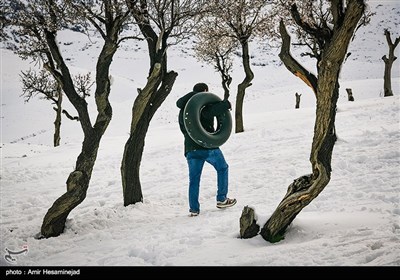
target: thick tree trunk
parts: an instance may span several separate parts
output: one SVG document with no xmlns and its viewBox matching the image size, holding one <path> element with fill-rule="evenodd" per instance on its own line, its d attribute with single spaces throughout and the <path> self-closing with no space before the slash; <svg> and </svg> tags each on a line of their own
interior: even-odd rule
<svg viewBox="0 0 400 280">
<path fill-rule="evenodd" d="M 394 51 L 400 41 L 400 37 L 396 38 L 395 42 L 393 44 L 391 38 L 389 30 L 385 30 L 385 34 L 389 48 L 389 57 L 385 57 L 387 56 L 385 54 L 382 58 L 385 64 L 384 77 L 384 95 L 385 97 L 389 96 L 393 96 L 393 94 L 391 82 L 391 73 L 393 62 L 398 58 L 394 55 Z"/>
<path fill-rule="evenodd" d="M 75 169 L 69 176 L 67 182 L 67 192 L 55 201 L 44 217 L 41 229 L 42 236 L 47 238 L 60 235 L 64 229 L 66 220 L 70 212 L 85 199 L 91 176 L 97 155 L 98 149 L 102 135 L 103 135 L 112 117 L 112 111 L 109 105 L 104 108 L 105 110 L 99 113 L 96 123 L 92 129 L 85 129 L 83 145 L 82 146 L 82 150 L 77 160 Z"/>
<path fill-rule="evenodd" d="M 235 115 L 235 133 L 239 133 L 244 131 L 243 118 L 243 105 L 246 88 L 250 87 L 253 79 L 254 75 L 251 69 L 250 64 L 249 47 L 248 40 L 241 41 L 242 49 L 242 61 L 245 73 L 245 77 L 243 81 L 238 85 L 238 89 L 236 102 Z"/>
<path fill-rule="evenodd" d="M 339 85 L 338 80 L 340 69 L 347 51 L 348 45 L 359 20 L 365 8 L 365 3 L 362 1 L 349 1 L 345 12 L 342 10 L 339 2 L 333 2 L 332 5 L 337 4 L 331 8 L 334 12 L 335 25 L 330 38 L 327 41 L 326 34 L 316 33 L 325 36 L 326 43 L 322 52 L 321 59 L 318 63 L 318 77 L 316 94 L 317 100 L 316 117 L 314 129 L 314 134 L 310 159 L 312 167 L 312 174 L 303 176 L 297 179 L 289 186 L 286 194 L 276 209 L 263 227 L 260 233 L 264 239 L 271 242 L 275 242 L 282 239 L 287 228 L 302 209 L 308 205 L 315 198 L 316 198 L 329 182 L 331 177 L 331 160 L 333 149 L 336 139 L 335 126 L 336 106 L 339 93 Z"/>
<path fill-rule="evenodd" d="M 332 83 L 325 83 L 329 80 L 332 81 L 338 78 L 339 71 L 328 74 L 337 78 L 333 79 L 325 79 L 320 76 L 318 91 L 320 97 L 317 100 L 317 113 L 314 130 L 314 137 L 310 159 L 313 169 L 313 174 L 303 176 L 295 180 L 288 188 L 287 193 L 274 212 L 262 229 L 261 234 L 265 240 L 272 242 L 278 241 L 282 239 L 285 231 L 300 211 L 312 201 L 325 187 L 329 183 L 331 175 L 331 157 L 336 138 L 334 126 L 336 113 L 336 105 L 338 97 L 338 83 L 333 83 L 337 87 L 331 88 Z"/>
<path fill-rule="evenodd" d="M 70 212 L 85 199 L 91 175 L 96 158 L 100 141 L 104 128 L 98 131 L 93 130 L 93 134 L 89 137 L 85 137 L 81 153 L 78 158 L 75 170 L 69 176 L 67 180 L 67 192 L 55 201 L 44 217 L 41 229 L 41 235 L 46 238 L 60 235 L 64 230 L 66 220 Z"/>
<path fill-rule="evenodd" d="M 69 176 L 67 180 L 67 192 L 55 201 L 44 217 L 41 229 L 41 236 L 46 238 L 60 235 L 64 230 L 66 220 L 70 212 L 85 199 L 96 158 L 100 141 L 112 117 L 112 109 L 108 99 L 110 88 L 109 71 L 113 56 L 117 49 L 117 42 L 118 34 L 123 20 L 121 17 L 121 21 L 108 29 L 110 33 L 99 56 L 96 67 L 96 85 L 95 98 L 98 114 L 94 126 L 92 126 L 87 107 L 86 101 L 79 96 L 75 90 L 71 76 L 68 68 L 64 61 L 57 44 L 55 34 L 51 32 L 46 32 L 46 38 L 53 57 L 57 63 L 61 72 L 48 68 L 63 87 L 63 90 L 79 114 L 79 119 L 84 134 L 84 138 L 81 152 L 77 159 L 75 170 Z"/>
<path fill-rule="evenodd" d="M 121 167 L 121 173 L 123 190 L 124 206 L 137 203 L 138 202 L 142 202 L 142 194 L 139 175 L 140 164 L 144 147 L 144 141 L 149 125 L 150 119 L 148 119 L 146 114 L 150 105 L 150 100 L 153 92 L 155 92 L 161 81 L 162 72 L 160 63 L 156 63 L 143 90 L 138 89 L 139 94 L 134 103 L 132 110 L 132 117 L 130 131 L 130 136 L 125 145 Z"/>
<path fill-rule="evenodd" d="M 146 134 L 148 128 L 148 124 L 144 127 L 137 127 L 137 133 L 131 134 L 127 141 L 125 145 L 122 163 L 121 164 L 121 173 L 123 190 L 123 194 L 124 206 L 128 206 L 128 205 L 143 201 L 143 198 L 140 180 L 140 165 L 144 148 L 144 140 L 145 136 L 140 136 L 140 131 L 145 130 L 144 135 Z M 141 124 L 145 124 L 142 120 Z"/>
<path fill-rule="evenodd" d="M 146 1 L 141 1 L 139 8 L 136 1 L 127 1 L 127 4 L 141 31 L 147 42 L 150 61 L 150 69 L 147 83 L 143 90 L 139 90 L 139 94 L 134 103 L 132 110 L 132 118 L 130 130 L 130 136 L 125 145 L 121 168 L 122 185 L 123 189 L 124 206 L 140 202 L 143 200 L 140 179 L 140 167 L 147 131 L 151 120 L 157 110 L 161 105 L 170 92 L 175 81 L 177 73 L 172 71 L 167 72 L 167 40 L 172 30 L 173 25 L 167 28 L 161 30 L 158 36 L 152 27 L 150 17 L 148 13 Z M 160 12 L 160 19 L 164 20 L 164 15 Z"/>
<path fill-rule="evenodd" d="M 140 179 L 140 166 L 145 143 L 145 139 L 150 122 L 156 111 L 161 105 L 170 92 L 177 76 L 177 73 L 172 71 L 165 74 L 161 82 L 161 86 L 159 87 L 162 74 L 161 64 L 157 63 L 152 72 L 144 89 L 140 91 L 139 95 L 136 99 L 132 111 L 132 117 L 130 137 L 125 145 L 121 168 L 122 183 L 123 187 L 124 206 L 141 202 L 143 198 L 142 193 Z"/>
<path fill-rule="evenodd" d="M 391 96 L 393 96 L 391 81 L 391 72 L 393 61 L 391 61 L 384 56 L 382 59 L 383 59 L 385 63 L 384 78 L 384 97 Z"/>
</svg>

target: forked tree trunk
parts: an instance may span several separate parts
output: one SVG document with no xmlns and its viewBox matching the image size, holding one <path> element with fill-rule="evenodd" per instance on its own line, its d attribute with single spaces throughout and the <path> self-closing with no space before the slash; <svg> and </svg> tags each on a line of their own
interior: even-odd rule
<svg viewBox="0 0 400 280">
<path fill-rule="evenodd" d="M 238 85 L 238 89 L 236 101 L 235 116 L 235 133 L 239 133 L 244 131 L 243 118 L 243 105 L 246 88 L 251 87 L 251 82 L 254 78 L 254 74 L 251 69 L 250 64 L 249 48 L 248 39 L 241 41 L 243 55 L 242 53 L 242 61 L 245 73 L 245 77 L 243 81 Z"/>
<path fill-rule="evenodd" d="M 264 239 L 271 242 L 275 242 L 282 239 L 287 228 L 301 210 L 311 202 L 325 187 L 329 183 L 331 175 L 331 157 L 336 138 L 334 126 L 336 113 L 336 105 L 338 97 L 338 83 L 333 81 L 338 79 L 339 70 L 337 68 L 336 75 L 332 72 L 333 79 L 325 79 L 319 75 L 319 84 L 317 93 L 326 93 L 317 98 L 317 113 L 314 130 L 314 135 L 310 160 L 312 164 L 313 174 L 303 176 L 297 179 L 289 186 L 286 194 L 272 215 L 262 229 L 260 233 Z M 330 83 L 324 83 L 328 80 L 337 86 L 333 88 Z"/>
<path fill-rule="evenodd" d="M 69 176 L 67 180 L 67 192 L 57 199 L 46 213 L 41 228 L 41 237 L 54 237 L 60 235 L 64 230 L 66 220 L 70 212 L 85 199 L 93 169 L 96 159 L 100 141 L 112 117 L 112 109 L 108 99 L 110 91 L 109 69 L 114 55 L 117 49 L 117 45 L 118 35 L 124 19 L 123 17 L 108 23 L 108 37 L 99 56 L 96 67 L 96 85 L 95 98 L 98 112 L 95 123 L 92 127 L 89 115 L 86 101 L 77 94 L 74 87 L 70 72 L 58 48 L 56 41 L 55 33 L 50 32 L 46 32 L 46 39 L 52 54 L 60 69 L 61 73 L 59 73 L 54 69 L 48 68 L 63 87 L 63 90 L 79 114 L 79 119 L 84 134 L 84 138 L 81 152 L 77 159 L 75 169 Z"/>
<path fill-rule="evenodd" d="M 158 36 L 150 23 L 151 21 L 148 11 L 146 1 L 141 1 L 139 7 L 137 1 L 126 1 L 132 15 L 135 19 L 143 35 L 146 39 L 148 48 L 148 53 L 150 60 L 150 71 L 147 82 L 143 90 L 139 90 L 139 94 L 134 103 L 132 110 L 132 118 L 130 132 L 130 136 L 125 145 L 123 157 L 121 165 L 121 174 L 123 190 L 124 206 L 143 201 L 140 179 L 140 166 L 145 143 L 145 139 L 151 119 L 169 94 L 172 89 L 173 85 L 178 74 L 173 71 L 167 72 L 167 40 L 171 33 L 173 28 L 179 21 L 172 23 L 168 28 L 162 29 Z M 165 21 L 164 14 L 160 9 L 158 15 L 161 21 Z M 174 11 L 175 4 L 179 6 L 178 2 L 171 2 L 172 11 Z"/>
<path fill-rule="evenodd" d="M 385 97 L 389 96 L 393 96 L 393 94 L 391 82 L 391 73 L 393 62 L 398 58 L 394 55 L 394 51 L 400 41 L 400 37 L 396 38 L 394 43 L 392 43 L 392 42 L 389 30 L 385 30 L 385 34 L 389 48 L 389 57 L 385 57 L 387 56 L 385 54 L 382 58 L 385 64 L 384 77 L 384 95 Z"/>
<path fill-rule="evenodd" d="M 300 211 L 316 198 L 329 182 L 331 177 L 331 160 L 333 148 L 336 140 L 335 127 L 336 106 L 339 93 L 339 86 L 338 79 L 341 66 L 345 57 L 350 40 L 359 21 L 365 9 L 365 2 L 360 0 L 358 1 L 348 1 L 345 11 L 339 2 L 332 2 L 332 6 L 334 25 L 330 38 L 326 39 L 326 34 L 318 33 L 323 35 L 326 43 L 321 55 L 321 59 L 318 63 L 318 78 L 316 92 L 317 102 L 315 126 L 310 160 L 312 167 L 312 174 L 303 176 L 295 180 L 289 187 L 285 196 L 271 216 L 262 228 L 260 233 L 264 239 L 271 242 L 275 242 L 282 239 L 287 228 L 295 218 Z M 300 69 L 293 68 L 292 74 L 300 73 Z M 296 21 L 297 25 L 302 22 Z"/>
<path fill-rule="evenodd" d="M 66 219 L 71 211 L 85 199 L 91 175 L 96 158 L 101 137 L 106 126 L 99 131 L 93 131 L 91 136 L 86 136 L 83 144 L 81 153 L 78 158 L 75 169 L 69 176 L 66 183 L 67 185 L 67 192 L 65 193 L 55 201 L 44 217 L 41 229 L 41 235 L 46 238 L 58 236 L 64 231 Z"/>
<path fill-rule="evenodd" d="M 156 63 L 144 89 L 139 91 L 139 94 L 134 103 L 132 110 L 132 118 L 130 132 L 130 136 L 125 145 L 121 167 L 121 173 L 123 189 L 124 206 L 137 203 L 143 200 L 140 178 L 140 167 L 146 136 L 150 122 L 156 111 L 161 105 L 170 92 L 178 74 L 172 71 L 165 74 L 162 80 L 162 71 L 160 63 Z M 159 86 L 161 81 L 161 86 Z"/>
</svg>

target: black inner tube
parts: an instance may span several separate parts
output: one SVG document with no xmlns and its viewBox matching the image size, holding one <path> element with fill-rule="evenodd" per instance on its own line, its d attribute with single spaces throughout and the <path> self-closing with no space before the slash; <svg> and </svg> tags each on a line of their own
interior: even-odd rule
<svg viewBox="0 0 400 280">
<path fill-rule="evenodd" d="M 215 116 L 217 122 L 217 126 L 214 132 L 207 131 L 202 125 L 200 119 L 202 111 L 207 104 L 223 101 L 216 95 L 208 92 L 194 95 L 187 103 L 184 109 L 184 124 L 189 135 L 196 143 L 206 148 L 217 148 L 226 142 L 231 134 L 232 126 L 232 118 L 229 110 L 226 110 Z"/>
</svg>

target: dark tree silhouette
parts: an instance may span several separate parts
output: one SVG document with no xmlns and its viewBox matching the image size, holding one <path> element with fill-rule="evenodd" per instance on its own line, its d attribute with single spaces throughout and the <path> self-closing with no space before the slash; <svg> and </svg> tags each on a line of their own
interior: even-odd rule
<svg viewBox="0 0 400 280">
<path fill-rule="evenodd" d="M 301 210 L 320 194 L 331 179 L 331 160 L 334 145 L 337 139 L 335 129 L 336 106 L 339 95 L 339 75 L 342 64 L 346 56 L 347 49 L 366 7 L 365 0 L 347 0 L 345 6 L 344 1 L 336 0 L 334 1 L 292 1 L 289 6 L 286 1 L 282 1 L 283 5 L 289 8 L 292 21 L 298 28 L 298 36 L 303 39 L 304 44 L 311 48 L 310 56 L 317 59 L 317 77 L 303 67 L 290 55 L 290 36 L 286 29 L 285 23 L 283 19 L 279 22 L 279 30 L 282 40 L 280 57 L 283 62 L 290 72 L 302 79 L 308 85 L 312 88 L 317 100 L 314 134 L 310 158 L 312 172 L 296 179 L 289 186 L 285 195 L 271 216 L 262 228 L 260 233 L 265 240 L 275 242 L 284 238 L 285 231 Z"/>
<path fill-rule="evenodd" d="M 330 15 L 326 21 L 315 22 L 316 16 L 309 15 L 312 10 L 302 10 L 308 14 L 301 14 L 296 4 L 291 5 L 291 15 L 298 26 L 310 37 L 314 38 L 319 47 L 318 63 L 317 64 L 318 78 L 314 78 L 309 72 L 304 72 L 305 76 L 302 76 L 303 67 L 294 67 L 291 73 L 297 75 L 313 87 L 317 100 L 317 106 L 312 147 L 310 158 L 313 173 L 299 177 L 289 186 L 286 194 L 273 213 L 261 230 L 261 234 L 265 240 L 272 242 L 279 240 L 283 237 L 286 230 L 298 213 L 320 194 L 331 179 L 331 159 L 334 145 L 337 139 L 335 129 L 336 106 L 339 93 L 339 75 L 342 64 L 345 58 L 350 41 L 365 10 L 365 2 L 361 0 L 352 0 L 344 2 L 339 0 L 329 1 L 330 7 L 328 11 Z M 287 33 L 283 21 L 280 21 L 280 32 L 282 36 L 283 45 L 287 45 Z"/>
<path fill-rule="evenodd" d="M 389 47 L 389 56 L 384 55 L 382 58 L 385 64 L 384 77 L 384 96 L 393 96 L 393 94 L 391 82 L 391 72 L 393 63 L 397 58 L 394 54 L 395 49 L 399 43 L 400 41 L 400 37 L 396 38 L 394 44 L 392 41 L 390 32 L 386 29 L 384 33 Z"/>
<path fill-rule="evenodd" d="M 41 237 L 52 237 L 60 235 L 64 230 L 66 220 L 70 212 L 85 199 L 87 191 L 96 159 L 100 141 L 112 117 L 112 109 L 109 101 L 110 87 L 109 70 L 114 55 L 119 45 L 124 38 L 119 38 L 125 22 L 129 19 L 129 11 L 117 1 L 105 0 L 99 5 L 86 5 L 84 1 L 69 0 L 63 1 L 52 0 L 24 1 L 12 0 L 15 10 L 7 15 L 7 24 L 14 28 L 14 35 L 19 39 L 20 47 L 15 51 L 22 57 L 40 61 L 61 87 L 63 91 L 78 113 L 81 126 L 84 136 L 81 152 L 77 159 L 74 171 L 69 176 L 67 180 L 67 191 L 56 200 L 45 215 L 41 229 Z M 84 97 L 80 95 L 70 71 L 57 42 L 57 32 L 70 24 L 76 25 L 80 23 L 89 24 L 100 34 L 104 41 L 96 66 L 96 80 L 95 97 L 97 109 L 97 115 L 93 125 L 89 114 L 88 105 Z"/>
<path fill-rule="evenodd" d="M 196 18 L 201 15 L 204 1 L 186 1 L 164 0 L 160 1 L 150 0 L 142 0 L 138 1 L 126 0 L 126 3 L 139 28 L 147 42 L 148 50 L 150 61 L 149 74 L 147 83 L 143 89 L 138 89 L 138 95 L 134 102 L 132 110 L 132 117 L 130 131 L 130 135 L 125 145 L 121 167 L 121 171 L 124 202 L 125 206 L 139 202 L 143 200 L 142 190 L 140 180 L 140 166 L 145 143 L 145 138 L 150 122 L 156 111 L 164 101 L 171 91 L 176 78 L 178 74 L 173 71 L 167 71 L 167 49 L 171 44 L 175 44 L 189 37 L 196 23 Z M 168 43 L 168 39 L 173 40 L 173 43 Z"/>
</svg>

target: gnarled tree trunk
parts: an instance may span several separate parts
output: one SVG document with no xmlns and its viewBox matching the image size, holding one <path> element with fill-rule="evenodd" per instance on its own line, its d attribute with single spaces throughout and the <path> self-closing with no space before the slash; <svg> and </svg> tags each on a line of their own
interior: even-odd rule
<svg viewBox="0 0 400 280">
<path fill-rule="evenodd" d="M 121 168 L 121 172 L 123 188 L 124 206 L 141 202 L 143 198 L 141 189 L 140 176 L 140 165 L 144 148 L 145 139 L 150 122 L 156 111 L 161 105 L 170 92 L 175 81 L 177 73 L 173 71 L 166 73 L 162 79 L 162 68 L 160 63 L 156 63 L 144 89 L 139 91 L 139 95 L 136 99 L 132 111 L 132 119 L 131 123 L 130 136 L 125 145 Z M 159 86 L 161 81 L 161 86 Z"/>
<path fill-rule="evenodd" d="M 40 61 L 46 71 L 52 75 L 59 87 L 59 99 L 57 103 L 57 108 L 56 132 L 54 136 L 55 146 L 60 139 L 57 130 L 61 117 L 61 113 L 65 112 L 66 116 L 79 121 L 84 135 L 81 151 L 76 161 L 75 169 L 70 173 L 66 183 L 66 192 L 57 199 L 48 210 L 43 219 L 40 233 L 37 238 L 59 236 L 64 230 L 66 220 L 70 212 L 85 199 L 87 191 L 96 159 L 100 141 L 112 117 L 112 109 L 109 102 L 110 86 L 109 70 L 114 55 L 120 43 L 129 37 L 119 37 L 129 17 L 129 12 L 121 1 L 106 0 L 89 5 L 83 1 L 57 1 L 51 0 L 23 1 L 16 0 L 12 2 L 19 8 L 17 13 L 4 13 L 4 19 L 13 27 L 15 37 L 19 42 L 16 53 L 23 58 L 30 58 L 36 61 Z M 95 29 L 104 41 L 101 51 L 97 58 L 96 71 L 96 78 L 95 101 L 97 112 L 96 120 L 93 125 L 89 114 L 88 105 L 85 99 L 85 94 L 80 95 L 64 58 L 57 39 L 57 32 L 64 29 L 67 25 L 84 26 L 91 30 Z M 79 117 L 72 117 L 66 111 L 61 109 L 62 94 L 61 89 L 78 113 Z M 87 90 L 90 86 L 82 84 L 79 89 Z M 47 79 L 44 75 L 43 86 L 48 87 Z"/>
<path fill-rule="evenodd" d="M 46 39 L 55 61 L 60 69 L 60 73 L 54 68 L 47 66 L 49 70 L 63 87 L 63 90 L 79 114 L 79 119 L 84 134 L 84 138 L 81 152 L 77 159 L 75 169 L 69 176 L 67 180 L 67 192 L 57 199 L 45 215 L 41 228 L 41 235 L 46 238 L 60 235 L 64 229 L 66 220 L 70 212 L 85 199 L 92 173 L 101 139 L 112 118 L 112 109 L 108 99 L 110 91 L 109 69 L 114 55 L 117 49 L 117 43 L 122 24 L 127 17 L 126 16 L 116 17 L 114 21 L 111 20 L 107 22 L 107 36 L 97 62 L 96 69 L 96 83 L 95 98 L 98 112 L 96 120 L 93 126 L 90 119 L 86 101 L 78 95 L 74 87 L 70 72 L 57 46 L 55 34 L 51 32 L 46 32 Z M 109 12 L 108 16 L 112 16 L 110 9 Z M 108 3 L 108 8 L 111 9 Z"/>
<path fill-rule="evenodd" d="M 244 131 L 243 118 L 243 105 L 246 88 L 250 87 L 252 85 L 251 82 L 254 78 L 254 74 L 251 69 L 250 65 L 249 46 L 248 40 L 247 38 L 241 41 L 243 55 L 242 53 L 242 61 L 245 73 L 245 77 L 243 81 L 238 85 L 238 89 L 236 102 L 235 115 L 235 133 L 239 133 Z"/>
<path fill-rule="evenodd" d="M 98 106 L 98 113 L 96 121 L 92 128 L 87 109 L 87 103 L 83 100 L 74 98 L 79 98 L 73 87 L 72 80 L 63 81 L 64 91 L 73 103 L 78 112 L 80 120 L 84 133 L 84 138 L 81 152 L 77 159 L 75 169 L 69 176 L 67 180 L 67 192 L 55 201 L 44 217 L 41 232 L 42 236 L 47 237 L 59 236 L 64 230 L 66 219 L 70 212 L 85 199 L 89 183 L 96 158 L 100 141 L 112 117 L 112 110 L 108 98 L 110 90 L 109 71 L 113 55 L 116 50 L 116 45 L 112 43 L 106 43 L 99 57 L 96 76 L 97 86 L 95 95 L 96 103 Z M 65 77 L 70 75 L 65 73 L 69 72 L 64 63 L 62 68 Z"/>
<path fill-rule="evenodd" d="M 282 239 L 287 228 L 301 210 L 320 194 L 329 182 L 331 177 L 331 160 L 333 148 L 336 140 L 335 127 L 336 106 L 339 93 L 339 85 L 338 80 L 340 69 L 346 54 L 349 43 L 353 35 L 355 29 L 365 9 L 365 5 L 364 1 L 359 0 L 357 1 L 348 1 L 345 10 L 339 1 L 332 2 L 332 10 L 334 22 L 334 26 L 331 33 L 321 32 L 317 29 L 311 29 L 303 23 L 299 17 L 295 17 L 296 23 L 308 30 L 315 36 L 324 36 L 318 38 L 325 41 L 324 47 L 321 51 L 321 58 L 318 64 L 318 77 L 316 91 L 317 102 L 315 126 L 310 160 L 312 167 L 312 174 L 302 176 L 294 181 L 289 187 L 285 196 L 271 216 L 262 228 L 260 233 L 265 240 L 272 242 L 278 241 Z M 293 74 L 301 73 L 302 69 L 294 66 L 291 70 Z M 291 13 L 297 13 L 295 5 Z M 312 81 L 308 77 L 306 82 Z"/>
<path fill-rule="evenodd" d="M 167 41 L 170 36 L 177 38 L 183 38 L 185 34 L 190 33 L 192 28 L 191 24 L 195 24 L 198 16 L 204 12 L 204 1 L 162 1 L 162 5 L 148 1 L 126 1 L 131 14 L 134 18 L 147 42 L 148 52 L 150 60 L 150 69 L 147 83 L 143 90 L 139 90 L 139 94 L 134 103 L 132 110 L 132 116 L 130 136 L 125 145 L 121 168 L 121 173 L 123 189 L 124 206 L 143 201 L 139 172 L 145 141 L 145 137 L 151 120 L 155 113 L 164 101 L 171 91 L 176 78 L 178 74 L 173 71 L 167 71 L 167 50 L 169 45 Z M 175 29 L 179 30 L 176 35 Z"/>
</svg>

